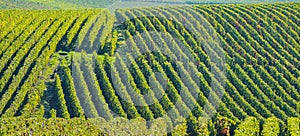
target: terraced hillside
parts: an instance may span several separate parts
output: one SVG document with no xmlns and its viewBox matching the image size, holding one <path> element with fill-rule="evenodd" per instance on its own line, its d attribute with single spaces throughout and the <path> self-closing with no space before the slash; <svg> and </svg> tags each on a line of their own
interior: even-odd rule
<svg viewBox="0 0 300 136">
<path fill-rule="evenodd" d="M 179 117 L 187 117 L 191 120 L 200 117 L 208 117 L 217 114 L 238 122 L 250 116 L 263 120 L 273 116 L 283 123 L 287 121 L 289 117 L 299 117 L 300 105 L 300 25 L 299 3 L 290 3 L 286 4 L 240 5 L 197 5 L 177 7 L 159 7 L 127 9 L 119 9 L 115 11 L 114 16 L 105 9 L 62 11 L 1 11 L 0 38 L 0 117 L 26 116 L 42 116 L 47 118 L 51 116 L 51 109 L 55 109 L 58 117 L 66 118 L 83 117 L 91 118 L 100 117 L 111 119 L 118 116 L 130 119 L 141 117 L 147 120 L 163 117 L 170 119 L 172 125 Z"/>
</svg>

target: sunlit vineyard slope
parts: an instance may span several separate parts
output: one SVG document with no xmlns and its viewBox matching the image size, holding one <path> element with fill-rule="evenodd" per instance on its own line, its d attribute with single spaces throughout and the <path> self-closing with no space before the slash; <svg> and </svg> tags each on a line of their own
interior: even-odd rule
<svg viewBox="0 0 300 136">
<path fill-rule="evenodd" d="M 101 117 L 109 120 L 119 116 L 130 119 L 141 117 L 147 120 L 153 120 L 160 117 L 169 118 L 171 126 L 179 118 L 187 118 L 189 123 L 194 124 L 197 118 L 219 115 L 237 122 L 241 121 L 250 116 L 255 117 L 252 122 L 273 117 L 281 123 L 287 122 L 290 117 L 299 117 L 300 103 L 300 25 L 299 3 L 282 4 L 238 5 L 202 5 L 117 9 L 114 13 L 110 13 L 108 9 L 102 9 L 59 11 L 17 11 L 6 10 L 0 12 L 0 117 L 7 117 L 23 116 L 28 117 L 34 116 L 51 117 L 51 111 L 55 110 L 57 117 L 69 119 L 77 117 L 96 118 Z M 178 63 L 174 60 L 188 60 Z"/>
</svg>

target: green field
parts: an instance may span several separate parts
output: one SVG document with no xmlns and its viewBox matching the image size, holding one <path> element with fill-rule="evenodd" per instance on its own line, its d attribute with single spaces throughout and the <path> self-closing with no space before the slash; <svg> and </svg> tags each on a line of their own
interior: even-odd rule
<svg viewBox="0 0 300 136">
<path fill-rule="evenodd" d="M 95 135 L 102 134 L 111 135 L 122 134 L 127 135 L 131 133 L 139 135 L 145 134 L 166 135 L 168 130 L 156 131 L 160 124 L 168 128 L 176 127 L 169 135 L 183 134 L 196 135 L 221 135 L 226 128 L 231 135 L 299 135 L 300 131 L 300 12 L 300 3 L 278 3 L 276 4 L 222 4 L 152 7 L 118 9 L 113 13 L 106 9 L 56 10 L 0 10 L 0 128 L 0 134 L 17 134 L 17 129 L 22 134 L 39 134 L 46 129 L 51 130 L 48 134 L 72 134 Z M 117 122 L 109 127 L 104 125 L 103 120 L 122 122 L 122 118 L 134 120 L 128 133 Z M 73 131 L 71 124 L 75 124 L 80 129 Z M 55 124 L 47 127 L 39 124 Z M 137 126 L 141 127 L 141 131 L 135 131 Z M 174 59 L 183 61 L 178 63 Z M 58 1 L 49 1 L 54 3 Z"/>
</svg>

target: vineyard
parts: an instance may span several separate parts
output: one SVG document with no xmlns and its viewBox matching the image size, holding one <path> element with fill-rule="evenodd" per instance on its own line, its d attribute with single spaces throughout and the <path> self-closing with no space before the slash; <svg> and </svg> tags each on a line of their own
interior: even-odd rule
<svg viewBox="0 0 300 136">
<path fill-rule="evenodd" d="M 106 6 L 111 4 L 117 0 L 88 0 L 84 1 L 72 0 L 49 0 L 51 1 L 43 0 L 1 0 L 0 3 L 0 9 L 76 9 L 81 8 L 79 9 L 88 8 L 101 8 L 106 7 Z"/>
<path fill-rule="evenodd" d="M 284 4 L 227 5 L 203 5 L 152 7 L 125 9 L 117 9 L 113 14 L 107 9 L 57 10 L 30 10 L 26 11 L 18 10 L 0 10 L 0 122 L 14 127 L 10 120 L 16 120 L 23 123 L 35 121 L 44 124 L 54 124 L 59 122 L 66 125 L 68 121 L 76 125 L 80 122 L 96 125 L 86 128 L 82 127 L 82 131 L 88 131 L 95 135 L 103 134 L 96 126 L 100 124 L 97 119 L 113 120 L 119 117 L 127 119 L 136 120 L 145 125 L 145 131 L 157 134 L 165 132 L 155 132 L 155 125 L 146 124 L 146 121 L 152 121 L 161 118 L 166 120 L 165 125 L 169 128 L 176 127 L 172 134 L 176 135 L 182 129 L 189 135 L 198 134 L 211 135 L 222 134 L 224 129 L 230 129 L 230 134 L 239 135 L 299 135 L 300 92 L 300 3 L 288 3 Z M 22 117 L 34 119 L 24 121 Z M 41 131 L 45 129 L 36 127 L 37 131 Z M 21 133 L 31 133 L 27 130 Z M 205 125 L 201 125 L 201 118 Z"/>
<path fill-rule="evenodd" d="M 133 0 L 87 0 L 83 1 L 75 0 L 49 0 L 51 1 L 43 0 L 1 0 L 0 3 L 0 9 L 23 9 L 30 10 L 35 9 L 33 10 L 39 9 L 37 10 L 54 9 L 61 9 L 65 10 L 76 9 L 97 8 L 104 8 L 119 3 L 123 6 L 128 5 L 128 3 L 135 6 L 139 6 L 139 4 L 145 5 L 145 4 L 150 6 L 154 4 L 156 5 L 160 5 L 171 4 L 169 5 L 178 4 L 247 4 L 262 3 L 283 2 L 294 2 L 298 1 L 299 3 L 299 0 L 249 0 L 141 0 L 137 1 Z"/>
</svg>

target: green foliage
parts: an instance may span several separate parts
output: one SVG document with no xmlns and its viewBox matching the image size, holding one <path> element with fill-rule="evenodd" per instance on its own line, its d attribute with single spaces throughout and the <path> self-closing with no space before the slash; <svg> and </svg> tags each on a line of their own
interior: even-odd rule
<svg viewBox="0 0 300 136">
<path fill-rule="evenodd" d="M 81 107 L 83 107 L 85 115 L 88 117 L 92 118 L 94 117 L 98 117 L 98 114 L 96 108 L 91 99 L 91 95 L 90 94 L 89 89 L 84 79 L 83 74 L 83 73 L 80 68 L 80 63 L 76 61 L 74 61 L 74 75 L 73 75 L 75 87 L 77 92 L 77 96 L 79 99 Z"/>
<path fill-rule="evenodd" d="M 95 67 L 95 71 L 99 84 L 101 88 L 102 91 L 103 89 L 103 94 L 106 99 L 107 102 L 108 100 L 109 107 L 116 113 L 120 116 L 122 117 L 126 117 L 127 116 L 123 109 L 121 104 L 119 100 L 118 101 L 118 96 L 116 95 L 112 85 L 109 80 L 108 75 L 104 69 L 104 67 L 102 63 L 100 62 L 99 58 L 95 55 L 94 54 L 93 59 L 96 62 Z"/>
<path fill-rule="evenodd" d="M 263 124 L 263 129 L 261 133 L 262 136 L 272 136 L 279 135 L 280 131 L 280 128 L 279 119 L 275 118 L 276 117 L 272 117 L 267 119 L 266 119 Z"/>
<path fill-rule="evenodd" d="M 287 135 L 292 136 L 298 136 L 300 133 L 300 126 L 299 128 L 300 123 L 300 119 L 299 118 L 295 118 L 295 117 L 293 118 L 289 118 L 287 121 L 287 126 L 288 130 Z"/>
<path fill-rule="evenodd" d="M 0 134 L 3 135 L 103 135 L 102 131 L 95 125 L 89 120 L 85 120 L 81 118 L 66 119 L 58 118 L 53 118 L 47 119 L 39 117 L 33 118 L 28 118 L 17 117 L 13 118 L 1 118 L 0 121 L 0 128 L 1 126 Z"/>
<path fill-rule="evenodd" d="M 96 8 L 102 8 L 107 6 L 111 4 L 117 0 L 89 0 L 85 1 L 69 0 L 52 0 L 48 1 L 40 0 L 13 0 L 15 1 L 7 0 L 3 0 L 2 2 L 1 0 L 1 4 L 0 8 L 9 9 L 77 9 Z"/>
<path fill-rule="evenodd" d="M 53 118 L 55 118 L 57 114 L 55 109 L 51 109 L 50 112 L 50 116 Z"/>
<path fill-rule="evenodd" d="M 70 112 L 71 117 L 83 117 L 84 112 L 81 106 L 80 105 L 79 98 L 78 100 L 77 94 L 75 88 L 74 82 L 72 77 L 71 70 L 66 66 L 62 66 L 61 69 L 61 77 L 63 82 L 62 83 L 63 90 L 65 90 L 66 97 L 66 101 L 70 104 L 68 104 L 68 108 Z M 66 62 L 62 61 L 63 64 Z"/>
<path fill-rule="evenodd" d="M 209 123 L 209 119 L 208 121 L 207 119 L 203 117 L 199 117 L 196 124 L 197 126 L 197 134 L 202 135 L 200 136 L 205 136 L 210 135 L 209 126 L 208 127 Z"/>
<path fill-rule="evenodd" d="M 296 109 L 299 114 L 300 112 L 300 100 L 299 102 L 298 100 Z"/>
<path fill-rule="evenodd" d="M 185 119 L 178 119 L 176 123 L 175 121 L 173 128 L 174 127 L 171 133 L 172 136 L 177 136 L 181 135 L 179 136 L 184 136 L 188 135 L 187 130 L 188 128 L 187 123 Z"/>
<path fill-rule="evenodd" d="M 150 127 L 147 127 L 147 123 L 145 119 L 139 117 L 137 118 L 128 120 L 128 119 L 118 117 L 108 121 L 106 121 L 100 118 L 89 119 L 92 123 L 94 125 L 98 127 L 106 135 L 166 135 L 167 133 L 167 129 L 166 131 L 167 126 L 164 118 L 158 118 L 150 122 Z"/>
<path fill-rule="evenodd" d="M 170 135 L 274 135 L 282 134 L 291 135 L 299 135 L 299 120 L 300 80 L 299 25 L 299 3 L 290 3 L 286 4 L 238 5 L 197 5 L 182 7 L 155 7 L 132 9 L 119 9 L 113 14 L 107 9 L 33 11 L 24 11 L 6 10 L 0 11 L 0 119 L 17 116 L 28 117 L 48 117 L 49 109 L 52 118 L 45 122 L 53 120 L 59 117 L 63 117 L 62 122 L 75 120 L 79 117 L 78 122 L 85 122 L 82 117 L 93 118 L 103 117 L 108 120 L 103 124 L 99 123 L 103 130 L 109 129 L 108 135 L 115 135 L 120 134 L 127 135 L 132 134 L 151 135 L 166 134 L 169 128 L 175 127 Z M 90 130 L 97 134 L 101 132 L 92 128 L 83 126 L 82 130 Z M 122 48 L 131 50 L 138 55 L 125 52 L 118 52 Z M 42 7 L 46 4 L 58 2 L 56 0 L 37 4 Z M 63 130 L 59 129 L 50 134 L 65 134 Z M 44 103 L 46 98 L 56 102 L 48 105 Z M 83 2 L 67 0 L 84 7 Z M 188 117 L 183 122 L 175 120 L 183 117 Z M 27 135 L 27 129 L 19 133 Z M 48 92 L 53 93 L 50 97 L 45 96 Z M 114 119 L 117 115 L 125 118 Z M 204 117 L 215 116 L 212 120 Z M 100 4 L 95 1 L 88 1 L 94 4 Z M 164 116 L 168 121 L 159 118 Z M 125 128 L 130 124 L 133 128 Z M 224 86 L 220 81 L 224 79 Z M 37 127 L 37 131 L 43 130 Z M 145 120 L 150 121 L 147 125 Z M 146 104 L 153 101 L 151 105 Z M 260 121 L 264 123 L 259 125 Z"/>
<path fill-rule="evenodd" d="M 59 114 L 58 112 L 59 116 L 60 116 L 67 119 L 71 117 L 70 116 L 67 109 L 66 102 L 64 96 L 63 90 L 61 85 L 61 81 L 59 75 L 55 74 L 55 87 L 56 95 L 58 102 L 57 100 L 57 105 L 59 110 Z"/>
<path fill-rule="evenodd" d="M 241 122 L 235 130 L 234 133 L 237 136 L 242 136 L 246 135 L 251 136 L 258 136 L 260 131 L 259 120 L 255 119 L 257 118 L 252 117 L 248 117 L 242 122 Z"/>
</svg>

